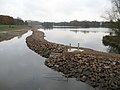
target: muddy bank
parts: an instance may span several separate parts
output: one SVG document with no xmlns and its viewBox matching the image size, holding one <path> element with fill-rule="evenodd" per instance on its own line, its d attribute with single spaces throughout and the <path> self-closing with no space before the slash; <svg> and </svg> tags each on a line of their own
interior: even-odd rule
<svg viewBox="0 0 120 90">
<path fill-rule="evenodd" d="M 7 31 L 0 31 L 0 42 L 5 40 L 9 40 L 17 36 L 20 36 L 26 33 L 30 28 L 26 28 L 24 29 L 15 30 Z"/>
<path fill-rule="evenodd" d="M 113 54 L 101 52 L 95 51 L 90 49 L 80 48 L 84 51 L 78 51 L 68 52 L 68 46 L 63 45 L 50 42 L 44 39 L 44 33 L 40 31 L 38 31 L 34 29 L 32 35 L 26 38 L 26 40 L 28 47 L 36 52 L 41 55 L 48 58 L 47 59 L 45 62 L 45 65 L 57 71 L 64 73 L 66 77 L 74 77 L 78 80 L 82 81 L 94 87 L 98 87 L 102 89 L 103 90 L 119 90 L 120 88 L 120 55 L 118 54 Z"/>
</svg>

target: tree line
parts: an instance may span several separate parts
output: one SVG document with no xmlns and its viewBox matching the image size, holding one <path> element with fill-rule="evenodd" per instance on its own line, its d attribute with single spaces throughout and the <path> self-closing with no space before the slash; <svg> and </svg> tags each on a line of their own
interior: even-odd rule
<svg viewBox="0 0 120 90">
<path fill-rule="evenodd" d="M 57 22 L 59 23 L 51 22 L 46 22 L 42 23 L 42 26 L 46 27 L 61 26 L 73 26 L 80 27 L 78 26 L 85 27 L 101 27 L 112 28 L 116 28 L 120 30 L 120 0 L 111 0 L 112 7 L 111 8 L 111 9 L 106 12 L 107 14 L 107 16 L 102 16 L 106 19 L 108 20 L 104 22 L 90 21 L 79 21 L 75 20 L 68 22 Z"/>
<path fill-rule="evenodd" d="M 27 25 L 28 24 L 27 21 L 24 21 L 20 18 L 16 18 L 16 19 L 10 16 L 2 15 L 0 15 L 0 25 Z"/>
<path fill-rule="evenodd" d="M 55 26 L 60 26 L 65 27 L 63 26 L 72 27 L 79 27 L 83 28 L 96 27 L 104 27 L 111 28 L 111 22 L 105 22 L 91 21 L 82 21 L 72 20 L 74 21 L 66 22 L 56 22 L 58 23 L 54 22 L 46 22 L 42 23 L 42 26 L 46 28 L 51 28 Z"/>
<path fill-rule="evenodd" d="M 72 20 L 74 21 L 66 22 L 54 23 L 55 26 L 79 26 L 87 28 L 92 27 L 110 27 L 110 22 L 105 22 L 91 21 L 82 21 Z"/>
</svg>

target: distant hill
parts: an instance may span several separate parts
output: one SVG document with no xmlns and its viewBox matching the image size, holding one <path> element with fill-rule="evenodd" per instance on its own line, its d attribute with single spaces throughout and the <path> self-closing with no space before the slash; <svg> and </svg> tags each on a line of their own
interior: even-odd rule
<svg viewBox="0 0 120 90">
<path fill-rule="evenodd" d="M 36 25 L 41 25 L 42 23 L 38 21 L 27 20 L 28 24 L 29 25 L 33 25 L 31 26 Z"/>
</svg>

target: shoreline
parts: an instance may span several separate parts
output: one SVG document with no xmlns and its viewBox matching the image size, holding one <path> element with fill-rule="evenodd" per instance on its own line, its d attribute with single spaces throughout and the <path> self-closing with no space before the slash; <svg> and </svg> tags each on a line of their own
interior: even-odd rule
<svg viewBox="0 0 120 90">
<path fill-rule="evenodd" d="M 20 30 L 24 29 L 31 28 L 27 25 L 0 25 L 0 31 L 8 31 L 19 30 L 22 29 Z"/>
<path fill-rule="evenodd" d="M 118 53 L 120 53 L 120 36 L 104 36 L 103 38 L 103 42 L 105 46 L 110 46 L 114 47 L 118 49 Z"/>
<path fill-rule="evenodd" d="M 58 44 L 51 42 L 48 41 L 44 39 L 44 33 L 41 31 L 36 30 L 38 29 L 33 29 L 33 34 L 30 36 L 26 38 L 26 42 L 29 48 L 31 49 L 42 56 L 47 58 L 45 62 L 45 65 L 59 72 L 62 72 L 66 77 L 71 78 L 73 77 L 90 85 L 94 87 L 98 87 L 101 89 L 105 90 L 112 89 L 116 90 L 120 89 L 120 55 L 118 54 L 116 54 L 101 52 L 90 49 L 82 48 L 78 48 L 84 50 L 83 52 L 77 50 L 72 52 L 68 52 L 68 50 L 69 46 L 61 45 L 63 44 Z"/>
<path fill-rule="evenodd" d="M 13 30 L 9 30 L 5 31 L 7 30 L 1 31 L 0 32 L 0 42 L 5 40 L 9 40 L 17 36 L 20 36 L 24 34 L 29 30 L 31 29 L 29 28 L 25 28 L 21 29 Z"/>
<path fill-rule="evenodd" d="M 49 57 L 51 53 L 61 53 L 65 51 L 66 49 L 67 51 L 67 46 L 60 44 L 53 43 L 48 41 L 44 39 L 44 33 L 40 31 L 37 31 L 37 29 L 32 29 L 33 32 L 32 35 L 26 38 L 26 42 L 29 48 L 33 50 L 37 53 L 44 57 L 48 58 Z"/>
</svg>

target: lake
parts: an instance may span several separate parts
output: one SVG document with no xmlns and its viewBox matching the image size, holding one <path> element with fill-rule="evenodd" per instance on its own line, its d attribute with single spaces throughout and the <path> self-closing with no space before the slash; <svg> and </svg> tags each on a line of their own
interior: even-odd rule
<svg viewBox="0 0 120 90">
<path fill-rule="evenodd" d="M 72 46 L 77 46 L 78 44 L 79 43 L 80 43 L 80 47 L 89 48 L 99 51 L 108 52 L 112 52 L 112 51 L 111 48 L 112 47 L 106 46 L 104 45 L 102 41 L 103 37 L 103 36 L 108 35 L 111 33 L 113 33 L 113 31 L 111 29 L 107 28 L 56 28 L 52 29 L 38 29 L 44 32 L 46 37 L 45 38 L 50 41 L 63 44 L 68 45 L 69 45 L 71 42 Z M 113 52 L 113 53 L 117 53 L 115 52 Z"/>
<path fill-rule="evenodd" d="M 32 34 L 32 31 L 29 30 L 29 31 L 21 36 L 19 36 L 12 38 L 12 39 L 0 42 L 0 90 L 95 90 L 95 89 L 88 85 L 80 81 L 78 81 L 74 78 L 68 78 L 70 79 L 65 78 L 63 74 L 59 72 L 54 71 L 44 65 L 45 58 L 37 54 L 33 51 L 28 48 L 26 44 L 26 37 Z M 108 29 L 105 32 L 104 30 L 99 32 L 93 31 L 94 32 L 85 33 L 80 31 L 78 32 L 73 31 L 69 30 L 59 29 L 55 29 L 53 30 L 45 30 L 46 36 L 47 39 L 54 42 L 67 44 L 71 43 L 74 45 L 76 45 L 79 41 L 81 46 L 85 46 L 84 45 L 91 47 L 93 46 L 91 45 L 92 46 L 87 45 L 87 40 L 90 39 L 90 40 L 89 45 L 93 41 L 98 39 L 101 40 L 98 38 L 95 39 L 99 34 L 99 38 L 100 37 L 104 35 L 109 34 Z M 104 50 L 107 48 L 103 46 L 99 47 Z M 83 40 L 85 40 L 83 36 L 84 36 L 87 38 L 89 38 L 85 41 Z M 95 37 L 94 38 L 92 41 L 91 39 L 91 38 Z M 98 47 L 95 45 L 95 46 L 92 47 L 94 47 Z M 93 35 L 97 34 L 96 35 L 96 36 Z M 96 44 L 99 45 L 99 44 L 100 43 Z"/>
</svg>

